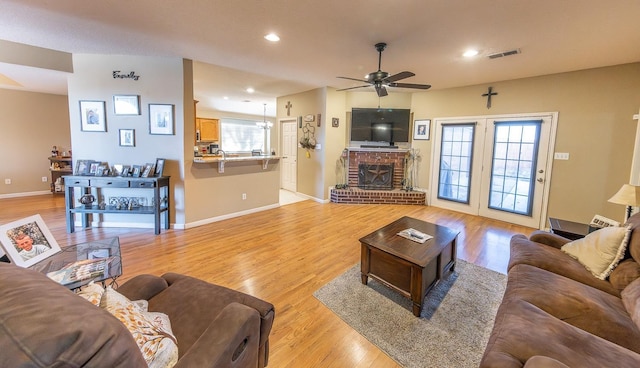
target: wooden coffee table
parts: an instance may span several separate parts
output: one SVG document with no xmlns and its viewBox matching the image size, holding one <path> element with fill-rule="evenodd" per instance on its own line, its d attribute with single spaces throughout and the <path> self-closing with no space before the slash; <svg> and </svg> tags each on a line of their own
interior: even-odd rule
<svg viewBox="0 0 640 368">
<path fill-rule="evenodd" d="M 361 243 L 361 273 L 362 283 L 366 285 L 369 277 L 373 277 L 411 299 L 413 304 L 413 314 L 419 317 L 425 296 L 442 278 L 445 273 L 454 271 L 456 260 L 456 243 L 458 232 L 446 227 L 407 217 L 403 217 L 359 239 Z M 422 244 L 402 237 L 396 234 L 408 228 L 412 228 L 434 237 Z"/>
</svg>

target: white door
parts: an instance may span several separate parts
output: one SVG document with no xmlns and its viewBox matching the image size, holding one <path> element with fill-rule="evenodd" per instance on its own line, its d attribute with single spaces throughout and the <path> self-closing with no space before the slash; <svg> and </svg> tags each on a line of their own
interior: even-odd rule
<svg viewBox="0 0 640 368">
<path fill-rule="evenodd" d="M 542 113 L 538 114 L 491 116 L 484 116 L 450 119 L 436 119 L 433 149 L 430 200 L 431 205 L 536 228 L 544 228 L 546 220 L 546 212 L 552 156 L 551 151 L 553 144 L 558 113 Z"/>
<path fill-rule="evenodd" d="M 294 192 L 297 190 L 297 124 L 296 119 L 291 119 L 287 120 L 281 120 L 281 150 L 282 154 L 281 163 L 281 188 Z"/>
</svg>

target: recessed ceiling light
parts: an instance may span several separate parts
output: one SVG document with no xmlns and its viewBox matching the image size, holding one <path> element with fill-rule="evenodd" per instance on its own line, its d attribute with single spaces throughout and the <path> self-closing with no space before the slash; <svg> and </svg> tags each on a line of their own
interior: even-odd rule
<svg viewBox="0 0 640 368">
<path fill-rule="evenodd" d="M 249 86 L 246 90 L 246 92 L 250 93 L 254 93 L 255 92 L 254 88 L 250 87 Z"/>
<path fill-rule="evenodd" d="M 466 51 L 463 54 L 464 57 L 473 57 L 477 55 L 478 55 L 479 51 L 474 49 L 470 49 Z"/>
<path fill-rule="evenodd" d="M 277 34 L 273 33 L 270 33 L 266 35 L 265 34 L 264 38 L 269 41 L 274 42 L 276 42 L 280 40 L 280 38 Z"/>
<path fill-rule="evenodd" d="M 223 96 L 224 101 L 225 100 L 228 100 L 230 98 L 227 96 Z"/>
</svg>

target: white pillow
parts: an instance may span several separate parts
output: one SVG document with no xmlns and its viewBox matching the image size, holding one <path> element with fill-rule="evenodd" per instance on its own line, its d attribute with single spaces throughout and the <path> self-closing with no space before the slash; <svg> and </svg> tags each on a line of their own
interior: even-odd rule
<svg viewBox="0 0 640 368">
<path fill-rule="evenodd" d="M 605 227 L 589 234 L 585 237 L 568 243 L 562 246 L 561 250 L 577 260 L 598 279 L 605 280 L 624 256 L 629 238 L 631 233 L 631 227 Z"/>
</svg>

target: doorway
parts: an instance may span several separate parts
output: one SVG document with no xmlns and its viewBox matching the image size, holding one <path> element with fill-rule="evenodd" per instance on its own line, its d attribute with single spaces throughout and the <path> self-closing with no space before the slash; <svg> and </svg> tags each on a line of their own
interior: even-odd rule
<svg viewBox="0 0 640 368">
<path fill-rule="evenodd" d="M 281 135 L 280 139 L 281 145 L 280 149 L 281 155 L 281 188 L 295 193 L 297 190 L 297 120 L 294 118 L 290 119 L 280 119 Z"/>
<path fill-rule="evenodd" d="M 430 181 L 430 205 L 535 228 L 545 228 L 546 213 L 552 164 L 552 154 L 557 123 L 557 113 L 524 114 L 435 119 L 435 128 Z"/>
</svg>

